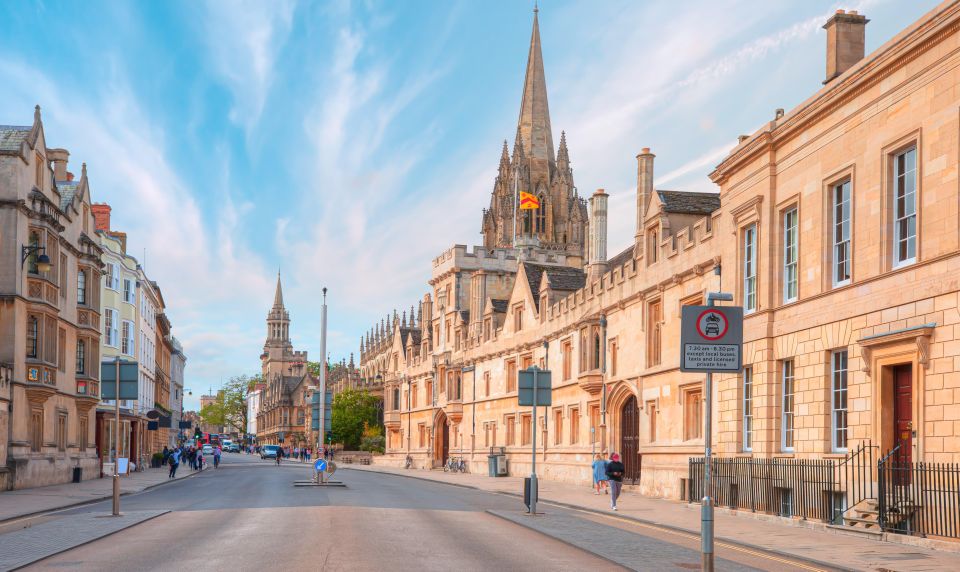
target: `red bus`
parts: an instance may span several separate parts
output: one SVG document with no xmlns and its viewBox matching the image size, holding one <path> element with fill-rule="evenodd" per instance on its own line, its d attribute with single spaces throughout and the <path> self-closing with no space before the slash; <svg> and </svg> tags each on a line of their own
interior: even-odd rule
<svg viewBox="0 0 960 572">
<path fill-rule="evenodd" d="M 209 444 L 215 447 L 221 445 L 221 440 L 219 435 L 214 433 L 204 433 L 202 437 L 200 445 Z"/>
</svg>

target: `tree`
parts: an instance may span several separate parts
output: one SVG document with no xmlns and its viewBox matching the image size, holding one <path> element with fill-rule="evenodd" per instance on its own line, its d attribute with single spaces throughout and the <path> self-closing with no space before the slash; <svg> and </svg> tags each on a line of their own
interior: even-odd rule
<svg viewBox="0 0 960 572">
<path fill-rule="evenodd" d="M 200 415 L 204 422 L 211 425 L 222 426 L 226 430 L 234 427 L 241 435 L 245 435 L 248 420 L 247 411 L 247 396 L 251 387 L 260 381 L 260 376 L 251 377 L 246 375 L 232 377 L 218 393 L 216 400 L 206 406 L 201 410 Z"/>
<path fill-rule="evenodd" d="M 346 389 L 335 396 L 332 405 L 331 434 L 334 441 L 342 443 L 346 450 L 356 450 L 360 447 L 364 434 L 364 428 L 371 426 L 376 426 L 378 422 L 378 410 L 380 399 L 366 390 Z"/>
<path fill-rule="evenodd" d="M 371 426 L 365 423 L 360 448 L 361 451 L 367 451 L 379 453 L 384 453 L 385 449 L 385 439 L 383 433 L 383 428 L 379 426 Z"/>
</svg>

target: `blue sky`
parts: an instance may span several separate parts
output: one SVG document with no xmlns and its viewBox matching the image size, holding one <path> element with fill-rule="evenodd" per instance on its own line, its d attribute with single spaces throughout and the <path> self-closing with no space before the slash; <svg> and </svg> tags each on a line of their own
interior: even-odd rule
<svg viewBox="0 0 960 572">
<path fill-rule="evenodd" d="M 454 243 L 478 244 L 481 209 L 487 206 L 503 141 L 515 133 L 532 17 L 530 1 L 291 2 L 265 1 L 81 2 L 5 2 L 0 5 L 0 124 L 30 124 L 34 104 L 41 105 L 49 144 L 70 149 L 73 172 L 86 161 L 95 200 L 113 205 L 113 227 L 129 233 L 129 249 L 161 286 L 173 325 L 187 352 L 187 386 L 195 391 L 186 408 L 196 407 L 198 395 L 231 375 L 257 372 L 278 266 L 282 271 L 295 346 L 319 358 L 320 287 L 329 287 L 329 351 L 335 360 L 357 351 L 361 334 L 389 311 L 406 309 L 426 292 L 432 258 Z M 657 154 L 655 179 L 659 188 L 714 191 L 706 175 L 742 133 L 751 133 L 782 107 L 789 110 L 819 89 L 824 75 L 824 21 L 837 8 L 856 9 L 868 16 L 867 51 L 872 51 L 936 5 L 933 1 L 862 0 L 853 2 L 781 1 L 542 1 L 540 23 L 555 143 L 566 130 L 576 184 L 584 195 L 601 186 L 611 194 L 610 251 L 616 253 L 632 241 L 635 156 L 643 146 Z"/>
</svg>

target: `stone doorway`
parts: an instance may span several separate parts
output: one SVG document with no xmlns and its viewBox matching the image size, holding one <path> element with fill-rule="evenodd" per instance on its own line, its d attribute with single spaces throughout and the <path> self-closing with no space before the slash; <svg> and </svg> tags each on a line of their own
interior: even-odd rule
<svg viewBox="0 0 960 572">
<path fill-rule="evenodd" d="M 620 450 L 625 470 L 624 482 L 630 484 L 637 484 L 641 476 L 641 463 L 639 451 L 639 415 L 636 397 L 631 394 L 622 406 L 620 412 Z"/>
<path fill-rule="evenodd" d="M 441 411 L 437 417 L 434 424 L 434 453 L 433 458 L 435 466 L 441 466 L 445 465 L 449 456 L 449 426 L 446 415 Z"/>
<path fill-rule="evenodd" d="M 900 462 L 908 463 L 912 462 L 913 436 L 913 387 L 912 366 L 908 364 L 894 367 L 892 372 L 893 396 L 893 404 L 892 429 L 895 439 L 894 443 L 900 446 L 897 455 Z"/>
</svg>

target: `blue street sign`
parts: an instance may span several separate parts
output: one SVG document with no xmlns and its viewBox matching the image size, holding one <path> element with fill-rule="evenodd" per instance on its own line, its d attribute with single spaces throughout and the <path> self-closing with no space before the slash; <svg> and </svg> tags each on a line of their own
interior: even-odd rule
<svg viewBox="0 0 960 572">
<path fill-rule="evenodd" d="M 314 464 L 315 471 L 320 472 L 325 472 L 327 468 L 327 464 L 326 460 L 322 459 L 317 459 Z"/>
</svg>

